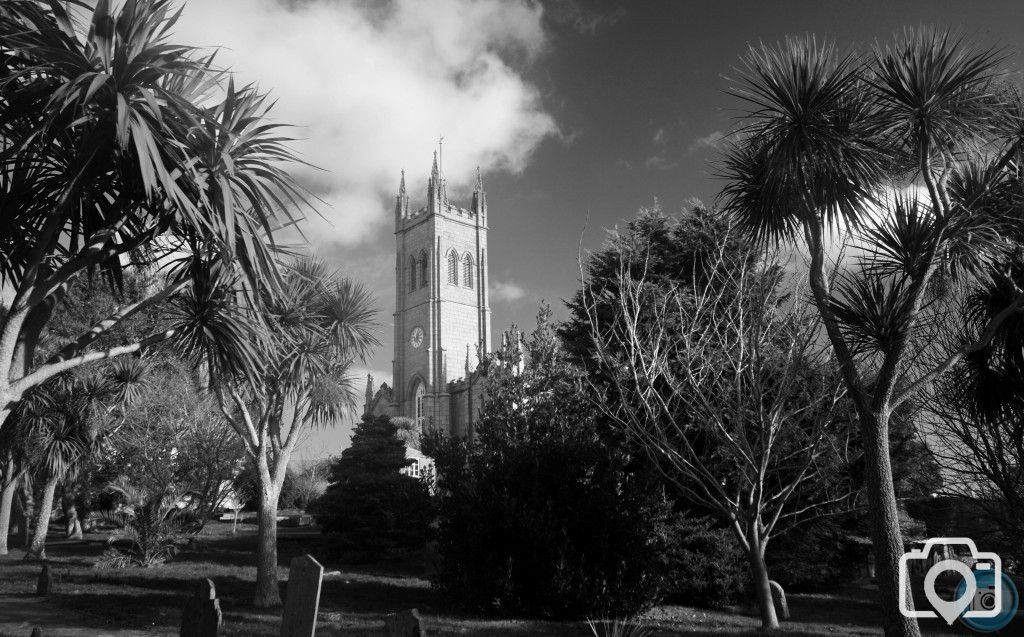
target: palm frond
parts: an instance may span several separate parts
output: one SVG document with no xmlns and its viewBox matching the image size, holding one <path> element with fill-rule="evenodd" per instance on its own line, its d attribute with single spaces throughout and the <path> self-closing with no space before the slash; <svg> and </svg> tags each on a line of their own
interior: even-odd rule
<svg viewBox="0 0 1024 637">
<path fill-rule="evenodd" d="M 872 201 L 890 160 L 886 148 L 878 143 L 876 118 L 863 88 L 861 63 L 851 55 L 838 55 L 833 45 L 806 37 L 788 39 L 780 45 L 753 47 L 740 70 L 740 79 L 731 92 L 749 105 L 735 143 L 729 147 L 719 173 L 727 182 L 721 194 L 723 208 L 747 231 L 762 241 L 790 240 L 801 223 L 813 217 L 826 228 L 859 227 L 866 204 Z"/>
<path fill-rule="evenodd" d="M 325 297 L 322 310 L 327 322 L 327 326 L 335 344 L 339 349 L 343 357 L 350 360 L 356 358 L 363 360 L 380 342 L 374 331 L 377 326 L 376 311 L 370 293 L 364 286 L 349 279 L 339 280 L 329 295 Z"/>
<path fill-rule="evenodd" d="M 221 377 L 237 376 L 253 379 L 265 369 L 264 347 L 267 332 L 262 321 L 254 317 L 252 310 L 238 303 L 238 278 L 219 262 L 205 263 L 197 261 L 190 273 L 192 277 L 192 285 L 171 300 L 167 311 L 170 329 L 174 331 L 174 341 L 184 355 L 199 366 L 207 365 L 210 376 Z"/>
<path fill-rule="evenodd" d="M 908 293 L 908 279 L 896 276 L 888 277 L 849 273 L 839 277 L 830 304 L 831 309 L 837 318 L 852 351 L 858 354 L 889 351 L 898 340 L 906 336 L 910 327 L 913 300 Z"/>
<path fill-rule="evenodd" d="M 922 27 L 905 31 L 888 44 L 875 46 L 873 71 L 867 79 L 879 103 L 882 120 L 881 132 L 890 143 L 897 145 L 912 158 L 915 167 L 919 164 L 921 153 L 954 154 L 966 144 L 981 143 L 983 138 L 997 127 L 996 90 L 997 68 L 1005 56 L 993 48 L 978 49 L 962 36 L 948 30 Z"/>
</svg>

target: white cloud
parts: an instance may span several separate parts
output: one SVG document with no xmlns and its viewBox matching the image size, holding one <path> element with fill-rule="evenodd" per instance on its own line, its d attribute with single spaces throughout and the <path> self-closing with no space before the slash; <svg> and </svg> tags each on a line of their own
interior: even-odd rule
<svg viewBox="0 0 1024 637">
<path fill-rule="evenodd" d="M 647 158 L 644 162 L 645 168 L 656 170 L 670 170 L 678 165 L 674 162 L 661 155 L 655 155 Z"/>
<path fill-rule="evenodd" d="M 705 149 L 718 150 L 722 148 L 726 135 L 721 131 L 716 130 L 706 135 L 695 138 L 688 149 L 688 153 L 692 154 Z"/>
<path fill-rule="evenodd" d="M 326 204 L 320 207 L 331 226 L 315 221 L 307 231 L 314 242 L 355 244 L 365 239 L 380 225 L 388 222 L 401 167 L 407 168 L 412 195 L 422 192 L 438 136 L 445 135 L 445 173 L 451 195 L 469 187 L 477 164 L 485 170 L 522 170 L 539 141 L 558 132 L 554 122 L 542 107 L 538 90 L 522 78 L 509 61 L 530 63 L 545 51 L 546 42 L 539 5 L 523 0 L 399 0 L 386 4 L 324 0 L 220 0 L 216 2 L 192 0 L 186 6 L 174 40 L 203 47 L 223 47 L 216 60 L 234 70 L 239 81 L 256 82 L 278 99 L 273 115 L 276 120 L 298 125 L 294 135 L 303 139 L 294 145 L 304 159 L 325 170 L 300 169 L 299 176 Z"/>
<path fill-rule="evenodd" d="M 491 285 L 490 294 L 491 300 L 498 301 L 514 301 L 522 299 L 526 296 L 526 291 L 519 285 L 512 282 L 493 281 Z"/>
</svg>

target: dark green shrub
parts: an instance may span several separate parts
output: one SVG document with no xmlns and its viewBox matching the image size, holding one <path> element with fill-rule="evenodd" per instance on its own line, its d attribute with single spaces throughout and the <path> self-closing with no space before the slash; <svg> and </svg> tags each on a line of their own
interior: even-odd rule
<svg viewBox="0 0 1024 637">
<path fill-rule="evenodd" d="M 353 559 L 376 559 L 393 553 L 420 549 L 428 539 L 433 510 L 428 487 L 425 482 L 399 473 L 409 463 L 405 458 L 405 444 L 395 436 L 397 429 L 387 416 L 365 416 L 354 432 L 351 445 L 331 467 L 330 483 L 324 494 L 309 507 L 325 534 L 333 536 L 333 548 Z"/>
<path fill-rule="evenodd" d="M 739 602 L 747 588 L 749 568 L 733 534 L 729 529 L 716 528 L 709 518 L 688 519 L 681 517 L 673 527 L 674 541 L 670 546 L 667 557 L 671 570 L 671 578 L 667 585 L 669 599 L 683 604 L 709 608 L 718 608 Z"/>
<path fill-rule="evenodd" d="M 673 539 L 671 506 L 647 471 L 619 445 L 611 443 L 604 434 L 599 414 L 585 396 L 580 371 L 566 364 L 542 313 L 540 324 L 521 355 L 515 338 L 496 356 L 488 374 L 485 402 L 474 443 L 435 439 L 424 447 L 437 461 L 439 513 L 438 566 L 434 582 L 445 593 L 467 608 L 488 612 L 558 618 L 633 616 L 659 601 L 669 572 L 667 557 Z"/>
</svg>

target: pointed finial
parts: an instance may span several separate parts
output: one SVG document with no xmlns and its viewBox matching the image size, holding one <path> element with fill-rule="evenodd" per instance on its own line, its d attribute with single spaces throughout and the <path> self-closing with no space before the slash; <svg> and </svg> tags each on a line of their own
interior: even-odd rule
<svg viewBox="0 0 1024 637">
<path fill-rule="evenodd" d="M 401 175 L 399 193 L 404 196 L 406 193 L 406 186 L 405 173 L 404 168 L 401 171 Z"/>
<path fill-rule="evenodd" d="M 477 167 L 476 171 L 477 175 L 476 187 L 477 191 L 483 191 L 482 177 L 479 165 Z"/>
</svg>

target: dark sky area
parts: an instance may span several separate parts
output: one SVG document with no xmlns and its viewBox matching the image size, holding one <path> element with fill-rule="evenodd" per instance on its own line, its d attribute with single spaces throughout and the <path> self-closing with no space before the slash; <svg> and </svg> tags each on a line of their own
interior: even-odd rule
<svg viewBox="0 0 1024 637">
<path fill-rule="evenodd" d="M 834 41 L 841 50 L 866 50 L 876 41 L 884 42 L 906 26 L 929 24 L 957 28 L 973 40 L 1006 48 L 1008 68 L 1019 73 L 1024 45 L 1024 3 L 1006 0 L 980 3 L 962 2 L 639 2 L 604 7 L 603 13 L 620 17 L 589 35 L 557 27 L 549 54 L 526 74 L 539 86 L 564 137 L 543 142 L 522 174 L 489 177 L 491 271 L 498 277 L 515 281 L 528 292 L 524 302 L 494 304 L 495 328 L 515 321 L 529 327 L 537 300 L 567 298 L 578 282 L 577 249 L 582 232 L 585 246 L 598 246 L 603 230 L 657 200 L 667 212 L 676 212 L 691 196 L 712 204 L 721 185 L 713 174 L 719 138 L 731 130 L 742 103 L 726 93 L 740 59 L 751 44 L 777 42 L 788 36 L 808 33 Z"/>
</svg>

